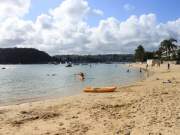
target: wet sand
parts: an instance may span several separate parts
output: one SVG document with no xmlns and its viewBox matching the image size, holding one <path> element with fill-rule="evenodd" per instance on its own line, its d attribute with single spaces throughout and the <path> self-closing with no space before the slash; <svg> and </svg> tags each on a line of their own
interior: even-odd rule
<svg viewBox="0 0 180 135">
<path fill-rule="evenodd" d="M 157 67 L 149 68 L 149 73 L 155 73 L 146 79 L 128 86 L 119 86 L 116 92 L 112 93 L 95 94 L 85 93 L 75 96 L 57 99 L 26 103 L 18 105 L 12 105 L 0 107 L 0 135 L 179 135 L 180 133 L 180 66 L 171 65 L 171 70 L 167 71 L 167 65 L 163 65 L 159 68 Z M 135 65 L 134 63 L 133 67 L 140 67 L 145 68 L 145 65 Z"/>
</svg>

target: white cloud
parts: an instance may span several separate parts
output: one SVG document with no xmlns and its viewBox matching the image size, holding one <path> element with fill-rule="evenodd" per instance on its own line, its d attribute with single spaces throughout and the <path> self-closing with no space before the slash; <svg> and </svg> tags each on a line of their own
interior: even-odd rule
<svg viewBox="0 0 180 135">
<path fill-rule="evenodd" d="M 57 19 L 61 21 L 66 20 L 66 21 L 70 21 L 74 22 L 79 21 L 84 19 L 88 13 L 90 9 L 90 8 L 87 1 L 85 0 L 64 0 L 57 8 L 53 9 L 50 10 L 50 14 L 55 18 L 53 19 Z"/>
<path fill-rule="evenodd" d="M 132 5 L 127 3 L 128 4 L 126 4 L 123 6 L 124 10 L 128 11 L 132 11 L 136 8 Z"/>
<path fill-rule="evenodd" d="M 27 13 L 28 13 L 31 1 L 32 0 L 0 0 L 0 14 L 1 18 L 0 20 L 1 20 L 8 17 L 17 17 L 15 16 L 21 17 L 25 15 Z"/>
<path fill-rule="evenodd" d="M 56 8 L 50 10 L 48 14 L 43 14 L 37 17 L 35 22 L 22 20 L 21 16 L 28 12 L 28 8 L 23 14 L 15 14 L 10 17 L 6 17 L 6 19 L 0 22 L 0 47 L 34 47 L 46 51 L 51 54 L 67 54 L 78 53 L 85 54 L 106 53 L 132 53 L 139 44 L 143 44 L 146 49 L 151 50 L 158 47 L 159 43 L 164 39 L 168 38 L 173 37 L 180 41 L 180 18 L 174 21 L 170 21 L 166 23 L 157 23 L 155 14 L 146 14 L 139 16 L 130 16 L 126 21 L 120 21 L 114 17 L 110 17 L 99 22 L 98 26 L 94 27 L 89 26 L 86 20 L 88 14 L 99 10 L 91 8 L 86 0 L 65 0 Z M 7 16 L 5 12 L 3 16 Z"/>
<path fill-rule="evenodd" d="M 97 9 L 93 9 L 93 13 L 97 15 L 103 16 L 104 14 L 105 13 L 101 10 Z"/>
<path fill-rule="evenodd" d="M 34 31 L 35 31 L 33 27 L 33 23 L 30 21 L 24 21 L 17 18 L 9 18 L 4 21 L 0 23 L 0 32 L 1 34 L 0 39 L 0 43 L 1 47 L 13 47 L 18 45 L 23 44 L 28 41 L 31 36 L 33 35 Z"/>
<path fill-rule="evenodd" d="M 46 15 L 47 14 L 43 14 L 39 16 L 38 15 L 36 22 L 36 26 L 43 29 L 50 29 L 52 26 L 52 20 L 53 22 L 52 16 Z"/>
</svg>

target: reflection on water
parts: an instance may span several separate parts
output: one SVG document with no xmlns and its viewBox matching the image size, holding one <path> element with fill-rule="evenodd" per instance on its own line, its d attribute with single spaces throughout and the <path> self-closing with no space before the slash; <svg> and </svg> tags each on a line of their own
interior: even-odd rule
<svg viewBox="0 0 180 135">
<path fill-rule="evenodd" d="M 32 99 L 49 97 L 60 96 L 64 96 L 77 94 L 81 92 L 84 87 L 89 86 L 99 86 L 120 85 L 130 83 L 138 79 L 142 79 L 143 74 L 139 73 L 139 70 L 131 69 L 130 72 L 126 72 L 128 68 L 122 64 L 92 64 L 90 65 L 76 65 L 70 68 L 65 67 L 65 65 L 0 65 L 0 104 L 12 102 L 22 101 L 24 102 Z M 85 73 L 85 81 L 80 81 L 75 74 L 80 72 Z M 1 68 L 5 67 L 8 69 L 2 70 Z"/>
</svg>

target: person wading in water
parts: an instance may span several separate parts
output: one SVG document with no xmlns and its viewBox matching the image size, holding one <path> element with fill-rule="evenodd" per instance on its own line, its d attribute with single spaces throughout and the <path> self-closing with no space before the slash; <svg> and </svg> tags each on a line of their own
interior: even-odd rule
<svg viewBox="0 0 180 135">
<path fill-rule="evenodd" d="M 142 72 L 142 68 L 140 66 L 140 74 Z"/>
<path fill-rule="evenodd" d="M 83 72 L 80 72 L 78 75 L 80 76 L 80 80 L 82 80 L 82 82 L 85 78 L 85 76 Z"/>
</svg>

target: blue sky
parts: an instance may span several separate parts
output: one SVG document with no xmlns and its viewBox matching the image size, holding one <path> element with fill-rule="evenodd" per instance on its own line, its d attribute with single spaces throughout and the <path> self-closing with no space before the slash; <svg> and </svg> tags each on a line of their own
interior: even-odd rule
<svg viewBox="0 0 180 135">
<path fill-rule="evenodd" d="M 88 17 L 88 23 L 91 25 L 97 25 L 99 21 L 100 20 L 112 16 L 116 18 L 121 21 L 122 19 L 122 21 L 126 20 L 129 16 L 134 15 L 141 16 L 139 15 L 151 13 L 155 13 L 157 17 L 157 21 L 162 23 L 166 22 L 170 20 L 176 20 L 180 15 L 180 0 L 88 0 L 88 2 L 91 8 L 96 8 L 102 10 L 105 14 L 101 17 L 93 16 L 93 15 Z M 63 0 L 32 0 L 31 3 L 30 11 L 25 17 L 25 19 L 35 20 L 37 16 L 38 16 L 43 13 L 47 13 L 49 9 L 53 9 L 59 5 Z M 125 5 L 127 4 L 133 7 L 133 9 L 128 11 L 124 9 L 124 5 Z"/>
</svg>

